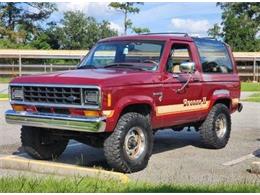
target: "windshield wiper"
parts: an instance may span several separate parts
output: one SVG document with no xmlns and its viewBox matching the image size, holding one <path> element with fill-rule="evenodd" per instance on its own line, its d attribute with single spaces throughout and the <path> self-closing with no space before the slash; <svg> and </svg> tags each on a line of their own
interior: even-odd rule
<svg viewBox="0 0 260 195">
<path fill-rule="evenodd" d="M 120 63 L 112 63 L 114 64 L 109 64 L 105 66 L 103 66 L 103 68 L 107 68 L 114 67 L 122 68 L 122 67 L 134 69 L 143 70 L 145 69 L 136 66 L 132 64 Z"/>
<path fill-rule="evenodd" d="M 97 69 L 97 67 L 93 65 L 85 65 L 77 67 L 77 69 Z"/>
</svg>

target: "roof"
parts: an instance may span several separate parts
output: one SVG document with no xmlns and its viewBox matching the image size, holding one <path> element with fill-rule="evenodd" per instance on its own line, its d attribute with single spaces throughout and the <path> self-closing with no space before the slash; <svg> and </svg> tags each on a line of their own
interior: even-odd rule
<svg viewBox="0 0 260 195">
<path fill-rule="evenodd" d="M 192 41 L 193 41 L 192 37 L 188 36 L 182 36 L 175 34 L 170 34 L 160 33 L 156 34 L 150 33 L 152 34 L 147 34 L 133 35 L 119 36 L 106 38 L 99 41 L 100 42 L 116 41 L 129 40 L 152 40 L 165 41 L 174 39 L 175 40 Z"/>
</svg>

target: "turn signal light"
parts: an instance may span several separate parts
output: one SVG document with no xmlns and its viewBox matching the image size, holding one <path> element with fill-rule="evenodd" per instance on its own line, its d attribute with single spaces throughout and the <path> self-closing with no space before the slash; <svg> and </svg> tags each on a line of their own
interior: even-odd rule
<svg viewBox="0 0 260 195">
<path fill-rule="evenodd" d="M 110 92 L 107 96 L 107 106 L 110 107 L 111 105 L 112 100 Z"/>
<path fill-rule="evenodd" d="M 20 105 L 12 105 L 13 110 L 15 110 L 17 112 L 25 111 L 25 110 L 24 106 Z"/>
<path fill-rule="evenodd" d="M 84 114 L 86 117 L 99 117 L 100 115 L 100 113 L 98 111 L 86 110 L 85 109 Z"/>
</svg>

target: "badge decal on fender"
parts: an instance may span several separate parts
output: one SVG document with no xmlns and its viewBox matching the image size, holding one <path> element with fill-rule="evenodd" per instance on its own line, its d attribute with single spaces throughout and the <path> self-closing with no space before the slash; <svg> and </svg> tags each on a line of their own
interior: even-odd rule
<svg viewBox="0 0 260 195">
<path fill-rule="evenodd" d="M 189 100 L 185 99 L 184 98 L 183 103 L 185 107 L 188 106 L 202 105 L 207 103 L 206 98 L 206 97 L 201 98 L 203 99 L 195 100 Z"/>
</svg>

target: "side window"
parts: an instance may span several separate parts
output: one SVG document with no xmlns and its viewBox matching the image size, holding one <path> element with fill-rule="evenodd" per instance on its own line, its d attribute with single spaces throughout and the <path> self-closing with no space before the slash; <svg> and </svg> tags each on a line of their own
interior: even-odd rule
<svg viewBox="0 0 260 195">
<path fill-rule="evenodd" d="M 197 46 L 200 56 L 202 67 L 204 73 L 231 73 L 233 72 L 233 68 L 228 51 L 224 43 L 218 41 L 210 40 L 204 40 L 196 39 L 195 42 Z"/>
<path fill-rule="evenodd" d="M 167 71 L 171 73 L 180 73 L 180 64 L 183 62 L 191 62 L 192 60 L 190 54 L 190 50 L 189 45 L 185 44 L 180 44 L 178 43 L 176 44 L 177 43 L 173 44 L 170 55 L 168 59 L 167 66 Z"/>
</svg>

